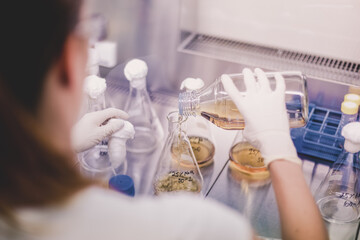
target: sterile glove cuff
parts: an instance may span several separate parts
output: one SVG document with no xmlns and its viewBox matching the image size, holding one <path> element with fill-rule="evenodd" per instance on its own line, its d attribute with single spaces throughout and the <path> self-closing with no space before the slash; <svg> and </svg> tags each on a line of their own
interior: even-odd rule
<svg viewBox="0 0 360 240">
<path fill-rule="evenodd" d="M 292 156 L 282 156 L 280 155 L 278 156 L 264 157 L 264 160 L 265 166 L 269 167 L 268 166 L 274 161 L 279 160 L 283 160 L 291 162 L 299 165 L 300 167 L 302 163 L 302 162 L 300 158 Z"/>
<path fill-rule="evenodd" d="M 294 145 L 288 132 L 281 132 L 275 131 L 277 132 L 273 132 L 263 133 L 257 136 L 258 141 L 258 148 L 263 156 L 265 165 L 268 166 L 272 161 L 279 160 L 287 160 L 301 165 L 301 160 L 298 158 L 296 149 Z"/>
</svg>

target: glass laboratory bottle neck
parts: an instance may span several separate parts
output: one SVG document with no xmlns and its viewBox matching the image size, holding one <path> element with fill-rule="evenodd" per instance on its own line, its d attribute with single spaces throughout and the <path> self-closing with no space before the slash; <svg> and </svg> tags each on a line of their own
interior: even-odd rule
<svg viewBox="0 0 360 240">
<path fill-rule="evenodd" d="M 130 87 L 135 90 L 141 91 L 144 90 L 146 91 L 146 78 L 139 78 L 137 79 L 132 79 L 130 82 Z"/>
<path fill-rule="evenodd" d="M 360 170 L 359 167 L 359 154 L 358 152 L 354 153 L 349 152 L 344 149 L 342 153 L 339 156 L 335 163 L 334 163 L 332 168 L 335 169 L 340 169 L 345 168 L 354 167 Z"/>
<path fill-rule="evenodd" d="M 88 112 L 93 112 L 102 110 L 106 108 L 105 95 L 105 93 L 101 93 L 95 98 L 90 98 L 92 97 L 88 96 Z"/>
<path fill-rule="evenodd" d="M 173 134 L 174 133 L 178 132 L 183 132 L 184 126 L 185 121 L 186 123 L 187 117 L 188 116 L 182 116 L 180 115 L 176 112 L 169 114 L 167 118 L 168 118 L 168 130 L 169 136 Z"/>
</svg>

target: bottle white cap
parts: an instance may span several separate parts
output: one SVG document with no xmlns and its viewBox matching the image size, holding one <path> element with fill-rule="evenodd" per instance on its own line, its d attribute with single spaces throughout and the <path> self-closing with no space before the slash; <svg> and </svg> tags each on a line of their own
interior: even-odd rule
<svg viewBox="0 0 360 240">
<path fill-rule="evenodd" d="M 344 146 L 345 150 L 351 153 L 355 153 L 360 151 L 360 122 L 353 122 L 344 126 L 341 133 L 345 140 Z"/>
<path fill-rule="evenodd" d="M 148 68 L 146 63 L 143 61 L 139 59 L 133 59 L 127 63 L 124 69 L 124 72 L 125 76 L 130 83 L 132 87 L 137 88 L 141 88 L 146 86 L 146 76 L 148 72 Z"/>
<path fill-rule="evenodd" d="M 128 121 L 123 120 L 119 119 L 110 119 L 109 122 L 112 121 L 124 121 L 124 126 L 118 131 L 114 133 L 111 137 L 122 138 L 120 139 L 125 139 L 125 140 L 134 138 L 135 133 L 134 126 Z"/>
<path fill-rule="evenodd" d="M 92 75 L 85 78 L 84 89 L 85 93 L 91 98 L 94 99 L 98 98 L 98 96 L 104 93 L 106 89 L 107 85 L 106 84 L 106 80 L 95 75 Z"/>
<path fill-rule="evenodd" d="M 134 127 L 130 122 L 120 119 L 110 119 L 109 122 L 122 121 L 124 122 L 124 126 L 118 131 L 113 134 L 109 139 L 108 146 L 109 146 L 109 150 L 108 150 L 110 161 L 113 167 L 117 167 L 121 165 L 122 163 L 126 164 L 126 141 L 131 138 L 134 138 L 135 132 Z"/>
<path fill-rule="evenodd" d="M 124 73 L 127 80 L 131 81 L 135 79 L 140 79 L 145 78 L 148 72 L 148 68 L 146 63 L 143 61 L 139 59 L 133 59 L 127 63 L 124 69 Z"/>
<path fill-rule="evenodd" d="M 189 91 L 199 90 L 203 88 L 204 86 L 204 81 L 202 79 L 198 78 L 186 78 L 182 83 L 180 87 L 180 90 L 186 89 L 184 90 Z"/>
</svg>

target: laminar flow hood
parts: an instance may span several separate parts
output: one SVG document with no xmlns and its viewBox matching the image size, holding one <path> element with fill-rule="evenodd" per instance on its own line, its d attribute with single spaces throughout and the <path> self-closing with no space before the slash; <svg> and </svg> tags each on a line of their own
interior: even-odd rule
<svg viewBox="0 0 360 240">
<path fill-rule="evenodd" d="M 227 61 L 259 66 L 270 69 L 284 70 L 299 69 L 315 77 L 353 85 L 360 85 L 360 26 L 360 1 L 354 0 L 271 0 L 181 0 L 180 28 L 182 33 L 182 41 L 179 47 L 180 51 L 219 59 Z"/>
</svg>

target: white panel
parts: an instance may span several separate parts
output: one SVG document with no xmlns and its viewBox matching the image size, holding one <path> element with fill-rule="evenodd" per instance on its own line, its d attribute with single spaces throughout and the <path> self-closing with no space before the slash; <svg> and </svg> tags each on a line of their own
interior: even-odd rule
<svg viewBox="0 0 360 240">
<path fill-rule="evenodd" d="M 273 47 L 308 53 L 352 61 L 360 63 L 360 1 L 354 0 L 260 0 L 183 0 L 182 4 L 181 27 L 184 30 L 192 30 L 203 34 L 207 34 L 224 38 L 238 40 Z"/>
</svg>

